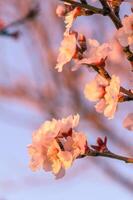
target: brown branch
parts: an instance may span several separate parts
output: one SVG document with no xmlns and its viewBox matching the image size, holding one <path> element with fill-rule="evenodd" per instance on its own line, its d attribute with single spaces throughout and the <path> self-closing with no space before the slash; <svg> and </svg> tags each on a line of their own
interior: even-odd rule
<svg viewBox="0 0 133 200">
<path fill-rule="evenodd" d="M 90 11 L 94 14 L 100 14 L 104 15 L 104 10 L 90 5 L 85 3 L 81 3 L 70 0 L 59 0 L 67 3 L 69 3 L 74 6 L 76 7 L 80 7 L 88 10 L 89 11 Z"/>
<path fill-rule="evenodd" d="M 109 151 L 103 152 L 96 151 L 92 150 L 90 150 L 87 154 L 83 155 L 85 156 L 98 157 L 96 156 L 105 157 L 118 160 L 123 161 L 127 163 L 133 163 L 133 158 L 131 158 L 119 155 L 113 153 Z"/>
</svg>

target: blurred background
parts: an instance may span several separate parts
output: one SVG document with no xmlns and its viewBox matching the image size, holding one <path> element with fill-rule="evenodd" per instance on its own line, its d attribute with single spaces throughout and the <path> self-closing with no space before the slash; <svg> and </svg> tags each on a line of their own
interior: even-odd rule
<svg viewBox="0 0 133 200">
<path fill-rule="evenodd" d="M 102 137 L 107 136 L 109 149 L 113 152 L 127 156 L 133 156 L 133 134 L 123 128 L 122 123 L 127 114 L 133 110 L 132 102 L 124 103 L 120 104 L 114 120 L 107 120 L 103 115 L 96 113 L 93 103 L 86 100 L 83 95 L 83 89 L 85 84 L 95 76 L 95 72 L 82 67 L 77 71 L 71 73 L 71 68 L 70 64 L 64 67 L 63 73 L 58 73 L 54 68 L 61 40 L 63 39 L 64 24 L 62 19 L 58 18 L 55 13 L 56 7 L 60 2 L 57 0 L 0 0 L 0 26 L 4 22 L 5 29 L 0 28 L 0 137 L 0 200 L 40 200 L 44 199 L 49 200 L 62 200 L 75 199 L 79 200 L 86 198 L 95 200 L 100 199 L 104 200 L 121 199 L 132 200 L 133 194 L 133 165 L 114 160 L 110 160 L 106 158 L 87 158 L 76 161 L 72 167 L 66 172 L 66 176 L 59 180 L 55 180 L 52 174 L 41 171 L 34 173 L 28 168 L 29 159 L 27 151 L 27 145 L 31 143 L 32 137 L 32 132 L 40 126 L 46 119 L 67 117 L 70 114 L 74 114 L 79 113 L 81 117 L 81 122 L 78 128 L 86 133 L 90 144 L 94 144 L 98 136 Z M 119 75 L 123 86 L 130 88 L 133 86 L 133 76 L 130 70 L 130 66 L 123 54 L 121 48 L 117 42 L 115 36 L 115 28 L 108 18 L 96 15 L 88 17 L 80 17 L 74 23 L 73 30 L 83 33 L 87 38 L 94 38 L 101 42 L 111 41 L 113 49 L 107 63 L 107 68 L 110 74 L 114 73 Z M 121 8 L 121 17 L 130 12 L 130 6 L 125 2 Z"/>
</svg>

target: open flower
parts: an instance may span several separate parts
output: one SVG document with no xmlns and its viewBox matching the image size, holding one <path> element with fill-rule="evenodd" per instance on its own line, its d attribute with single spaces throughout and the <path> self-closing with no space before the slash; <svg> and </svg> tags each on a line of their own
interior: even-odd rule
<svg viewBox="0 0 133 200">
<path fill-rule="evenodd" d="M 105 88 L 108 84 L 108 81 L 106 79 L 99 75 L 97 75 L 92 81 L 87 84 L 86 85 L 84 90 L 84 94 L 87 99 L 91 101 L 97 101 L 104 96 L 105 92 Z"/>
<path fill-rule="evenodd" d="M 70 167 L 75 159 L 79 156 L 85 154 L 85 152 L 87 144 L 86 138 L 83 134 L 76 132 L 75 132 L 74 128 L 78 125 L 79 121 L 79 115 L 74 115 L 76 116 L 69 116 L 69 117 L 58 120 L 53 119 L 52 121 L 46 121 L 34 134 L 33 133 L 32 144 L 28 146 L 29 155 L 31 156 L 30 167 L 33 171 L 35 171 L 42 168 L 46 171 L 52 171 L 59 178 L 60 174 L 64 175 L 64 171 Z"/>
<path fill-rule="evenodd" d="M 86 150 L 87 144 L 87 140 L 86 136 L 82 133 L 77 132 L 79 133 L 73 131 L 72 135 L 67 137 L 66 142 L 64 144 L 64 148 L 66 151 L 70 151 L 71 152 L 74 159 L 76 159 L 78 156 L 83 155 L 84 155 L 84 154 Z"/>
<path fill-rule="evenodd" d="M 74 33 L 67 35 L 64 36 L 63 42 L 62 40 L 61 45 L 59 50 L 59 54 L 57 60 L 57 64 L 55 68 L 59 71 L 57 72 L 62 72 L 63 66 L 70 61 L 71 61 L 71 60 L 73 57 L 75 53 L 76 49 L 76 37 Z"/>
<path fill-rule="evenodd" d="M 124 17 L 124 19 L 122 21 L 123 27 L 118 30 L 116 35 L 118 39 L 118 40 L 123 47 L 129 46 L 131 52 L 133 52 L 133 14 L 131 14 L 131 15 L 127 17 L 128 16 Z"/>
<path fill-rule="evenodd" d="M 113 118 L 116 111 L 117 106 L 119 98 L 120 88 L 120 82 L 119 78 L 114 75 L 112 77 L 109 83 L 106 79 L 105 79 L 99 75 L 97 75 L 95 79 L 91 82 L 86 85 L 84 90 L 84 94 L 87 99 L 93 101 L 99 101 L 95 106 L 97 112 L 104 113 L 104 115 L 110 119 L 112 119 Z"/>
<path fill-rule="evenodd" d="M 86 64 L 90 65 L 92 64 L 96 64 L 100 63 L 101 60 L 105 60 L 111 50 L 111 48 L 109 44 L 108 43 L 104 43 L 100 45 L 100 43 L 96 40 L 92 39 L 88 39 L 86 42 L 86 45 L 87 47 L 82 56 L 83 58 L 77 61 L 76 62 L 74 68 L 73 66 L 73 70 L 75 70 L 79 68 L 81 64 Z"/>
</svg>

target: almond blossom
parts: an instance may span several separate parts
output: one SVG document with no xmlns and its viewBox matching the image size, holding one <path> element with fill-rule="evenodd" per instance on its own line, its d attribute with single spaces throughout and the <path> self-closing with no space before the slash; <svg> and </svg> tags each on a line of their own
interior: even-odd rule
<svg viewBox="0 0 133 200">
<path fill-rule="evenodd" d="M 104 43 L 100 45 L 100 44 L 97 40 L 91 39 L 89 39 L 86 41 L 87 49 L 83 54 L 83 58 L 80 60 L 76 61 L 76 63 L 74 67 L 73 66 L 73 70 L 75 70 L 79 68 L 81 64 L 88 64 L 88 65 L 92 64 L 96 64 L 100 63 L 101 60 L 104 59 L 102 60 L 106 59 L 106 58 L 111 50 L 111 48 L 109 44 L 108 43 Z"/>
<path fill-rule="evenodd" d="M 59 54 L 57 60 L 57 64 L 55 68 L 59 71 L 57 72 L 62 72 L 63 66 L 70 61 L 71 61 L 71 60 L 73 57 L 76 51 L 76 37 L 74 33 L 67 35 L 64 36 L 63 42 L 62 40 L 61 45 L 59 50 Z"/>
<path fill-rule="evenodd" d="M 126 118 L 125 118 L 123 122 L 123 126 L 130 131 L 133 131 L 133 113 L 129 113 L 131 114 L 128 114 Z"/>
<path fill-rule="evenodd" d="M 92 81 L 87 84 L 86 85 L 84 90 L 84 94 L 87 99 L 91 101 L 95 101 L 93 102 L 97 101 L 103 97 L 105 93 L 105 88 L 108 84 L 108 81 L 106 79 L 99 75 L 97 75 Z"/>
<path fill-rule="evenodd" d="M 114 75 L 112 77 L 109 83 L 105 78 L 104 78 L 99 75 L 97 75 L 95 79 L 86 85 L 84 90 L 84 94 L 87 99 L 91 101 L 99 101 L 95 106 L 97 112 L 102 113 L 104 113 L 105 116 L 109 118 L 107 119 L 111 119 L 113 118 L 116 111 L 117 106 L 119 98 L 120 88 L 120 81 L 118 77 Z"/>
<path fill-rule="evenodd" d="M 133 14 L 132 14 L 129 16 L 124 17 L 124 19 L 122 21 L 123 27 L 118 30 L 116 35 L 118 39 L 118 40 L 123 47 L 129 46 L 131 52 L 133 53 Z"/>
<path fill-rule="evenodd" d="M 32 144 L 28 146 L 29 156 L 30 154 L 31 159 L 30 164 L 30 168 L 34 171 L 35 171 L 42 168 L 46 171 L 52 171 L 59 178 L 60 174 L 70 167 L 75 159 L 79 156 L 85 154 L 86 147 L 87 143 L 86 137 L 84 134 L 76 132 L 75 130 L 72 130 L 78 125 L 79 121 L 79 116 L 78 114 L 74 116 L 69 115 L 69 117 L 58 120 L 53 119 L 52 121 L 46 121 L 33 135 L 32 140 Z"/>
</svg>

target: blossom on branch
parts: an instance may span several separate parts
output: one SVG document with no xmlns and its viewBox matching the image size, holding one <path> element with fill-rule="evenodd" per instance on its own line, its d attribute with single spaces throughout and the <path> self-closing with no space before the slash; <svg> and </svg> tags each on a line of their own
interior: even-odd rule
<svg viewBox="0 0 133 200">
<path fill-rule="evenodd" d="M 68 35 L 65 35 L 63 41 L 62 40 L 61 45 L 59 50 L 59 54 L 57 60 L 57 64 L 55 68 L 59 71 L 57 72 L 62 72 L 63 66 L 70 61 L 71 61 L 71 60 L 73 57 L 76 51 L 76 37 L 75 33 L 72 33 Z"/>
<path fill-rule="evenodd" d="M 124 17 L 124 19 L 122 21 L 123 27 L 118 30 L 116 35 L 118 39 L 118 40 L 123 47 L 125 47 L 129 46 L 131 52 L 133 53 L 133 14 L 132 14 L 129 16 Z"/>
<path fill-rule="evenodd" d="M 33 134 L 32 143 L 32 144 L 28 146 L 29 155 L 31 156 L 30 167 L 33 171 L 35 171 L 41 168 L 42 168 L 46 171 L 52 171 L 58 178 L 59 176 L 64 175 L 64 171 L 70 167 L 75 159 L 80 156 L 85 154 L 87 143 L 86 136 L 82 133 L 77 132 L 73 129 L 78 125 L 79 121 L 79 115 L 77 114 L 78 115 L 68 117 L 60 120 L 56 120 L 54 119 L 51 121 L 47 121 Z"/>
<path fill-rule="evenodd" d="M 109 81 L 108 81 L 104 78 L 99 75 L 97 75 L 94 80 L 87 84 L 86 85 L 84 90 L 84 94 L 87 99 L 91 101 L 99 101 L 95 106 L 97 112 L 102 113 L 104 113 L 105 116 L 109 118 L 107 119 L 111 119 L 113 118 L 116 111 L 117 106 L 119 98 L 120 88 L 120 81 L 118 76 L 113 75 L 109 83 Z"/>
<path fill-rule="evenodd" d="M 84 51 L 83 56 L 83 58 L 77 61 L 76 62 L 75 67 L 74 65 L 73 70 L 79 69 L 80 65 L 85 64 L 89 65 L 93 64 L 97 64 L 96 65 L 100 63 L 102 59 L 103 60 L 105 60 L 106 59 L 108 55 L 111 50 L 111 48 L 109 44 L 108 43 L 104 43 L 100 45 L 100 43 L 96 40 L 92 39 L 88 39 L 86 42 L 86 51 Z"/>
</svg>

